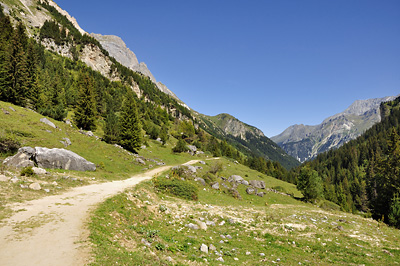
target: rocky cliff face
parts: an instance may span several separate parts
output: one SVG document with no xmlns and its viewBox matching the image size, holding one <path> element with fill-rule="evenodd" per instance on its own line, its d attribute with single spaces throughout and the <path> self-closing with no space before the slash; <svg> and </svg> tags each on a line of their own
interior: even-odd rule
<svg viewBox="0 0 400 266">
<path fill-rule="evenodd" d="M 160 90 L 176 99 L 178 99 L 176 95 L 171 91 L 162 83 L 157 81 L 147 66 L 144 62 L 139 62 L 135 54 L 129 49 L 121 38 L 117 36 L 111 35 L 104 35 L 92 33 L 91 36 L 98 40 L 105 50 L 120 63 L 124 66 L 129 68 L 144 75 L 149 77 L 151 81 L 155 83 Z"/>
<path fill-rule="evenodd" d="M 361 135 L 366 130 L 376 123 L 380 121 L 380 114 L 379 107 L 382 102 L 393 100 L 395 96 L 365 100 L 357 100 L 343 112 L 332 116 L 324 120 L 321 124 L 313 126 L 301 125 L 295 125 L 288 128 L 280 134 L 271 138 L 276 143 L 281 147 L 289 154 L 301 162 L 314 158 L 320 153 L 339 147 L 345 143 Z"/>
</svg>

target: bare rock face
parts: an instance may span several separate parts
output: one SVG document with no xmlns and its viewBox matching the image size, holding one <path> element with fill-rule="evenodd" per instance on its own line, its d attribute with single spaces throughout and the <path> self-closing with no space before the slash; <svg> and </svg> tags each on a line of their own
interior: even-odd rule
<svg viewBox="0 0 400 266">
<path fill-rule="evenodd" d="M 82 171 L 96 171 L 96 166 L 82 157 L 71 151 L 63 149 L 51 149 L 40 147 L 35 147 L 36 152 L 35 159 L 39 167 L 44 168 L 50 168 L 71 170 Z"/>
</svg>

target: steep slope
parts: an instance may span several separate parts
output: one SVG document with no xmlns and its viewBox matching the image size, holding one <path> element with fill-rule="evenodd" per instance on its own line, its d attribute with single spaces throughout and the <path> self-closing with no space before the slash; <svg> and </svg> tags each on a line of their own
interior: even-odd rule
<svg viewBox="0 0 400 266">
<path fill-rule="evenodd" d="M 293 125 L 280 134 L 271 138 L 276 143 L 286 151 L 290 155 L 296 158 L 301 162 L 315 158 L 318 154 L 334 148 L 338 148 L 348 141 L 356 138 L 376 123 L 380 121 L 380 114 L 379 107 L 382 102 L 393 100 L 396 97 L 388 97 L 364 100 L 357 100 L 343 112 L 332 116 L 324 120 L 321 124 L 313 126 L 303 125 Z"/>
<path fill-rule="evenodd" d="M 147 66 L 144 62 L 139 62 L 134 52 L 133 52 L 127 47 L 125 43 L 120 37 L 112 35 L 104 35 L 92 33 L 91 36 L 98 40 L 105 50 L 120 63 L 124 66 L 132 70 L 143 74 L 144 75 L 149 77 L 151 81 L 155 83 L 160 90 L 178 100 L 177 96 L 162 83 L 157 81 Z"/>
<path fill-rule="evenodd" d="M 212 116 L 198 115 L 202 122 L 200 124 L 204 130 L 215 136 L 225 139 L 234 146 L 244 153 L 261 157 L 263 157 L 269 160 L 277 161 L 287 169 L 297 166 L 299 163 L 276 144 L 264 135 L 262 131 L 255 127 L 244 123 L 243 122 L 228 114 L 220 114 L 216 116 Z"/>
</svg>

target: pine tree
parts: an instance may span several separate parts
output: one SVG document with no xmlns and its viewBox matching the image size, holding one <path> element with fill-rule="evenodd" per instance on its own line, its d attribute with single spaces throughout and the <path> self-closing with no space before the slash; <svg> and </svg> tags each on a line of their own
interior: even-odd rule
<svg viewBox="0 0 400 266">
<path fill-rule="evenodd" d="M 322 181 L 318 174 L 315 170 L 313 170 L 308 167 L 303 167 L 300 172 L 299 178 L 298 179 L 297 188 L 301 191 L 303 195 L 305 200 L 310 201 L 323 197 L 323 190 Z"/>
<path fill-rule="evenodd" d="M 108 143 L 115 144 L 113 143 L 118 143 L 120 132 L 120 130 L 118 118 L 116 114 L 116 104 L 114 99 L 109 95 L 106 96 L 107 99 L 106 114 L 104 132 L 104 140 Z"/>
<path fill-rule="evenodd" d="M 2 60 L 0 68 L 0 85 L 1 99 L 11 102 L 18 105 L 24 106 L 26 102 L 28 79 L 27 66 L 27 62 L 24 45 L 27 39 L 24 29 L 20 23 L 18 27 L 12 34 L 10 44 L 3 53 L 1 57 Z"/>
<path fill-rule="evenodd" d="M 140 147 L 142 143 L 142 129 L 139 117 L 137 110 L 136 103 L 132 91 L 128 90 L 123 103 L 121 112 L 120 125 L 120 144 L 126 149 L 133 152 L 137 152 Z"/>
<path fill-rule="evenodd" d="M 77 84 L 78 94 L 77 104 L 75 112 L 75 115 L 74 119 L 77 126 L 85 130 L 96 130 L 96 104 L 94 96 L 93 87 L 93 80 L 89 77 L 87 73 L 80 73 Z"/>
</svg>

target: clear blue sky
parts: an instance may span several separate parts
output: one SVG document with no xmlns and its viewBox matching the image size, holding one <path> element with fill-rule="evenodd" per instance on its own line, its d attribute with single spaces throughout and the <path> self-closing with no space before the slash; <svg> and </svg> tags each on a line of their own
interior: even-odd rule
<svg viewBox="0 0 400 266">
<path fill-rule="evenodd" d="M 258 127 L 269 137 L 276 135 L 292 124 L 317 124 L 327 117 L 344 110 L 355 100 L 397 95 L 400 91 L 400 1 L 396 0 L 231 0 L 182 0 L 178 1 L 152 0 L 141 1 L 123 0 L 116 1 L 74 0 L 54 0 L 74 17 L 85 31 L 120 36 L 141 61 L 145 62 L 157 80 L 165 84 L 193 109 L 208 115 L 228 113 L 247 123 Z"/>
</svg>

